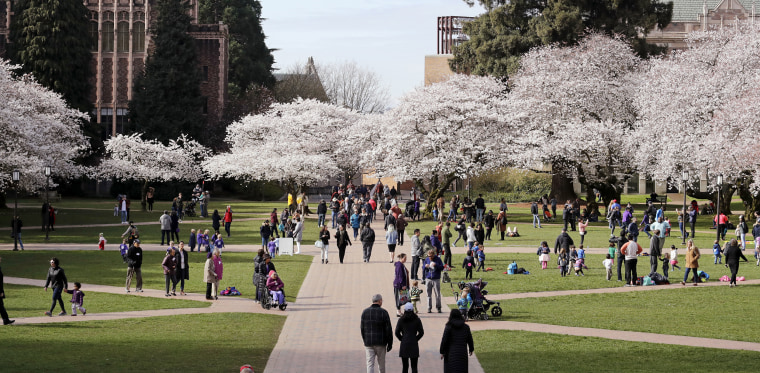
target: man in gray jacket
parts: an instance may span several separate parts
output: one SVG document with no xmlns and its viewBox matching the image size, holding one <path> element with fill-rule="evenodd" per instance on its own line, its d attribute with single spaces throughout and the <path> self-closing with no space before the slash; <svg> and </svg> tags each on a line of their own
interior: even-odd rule
<svg viewBox="0 0 760 373">
<path fill-rule="evenodd" d="M 411 238 L 412 249 L 411 252 L 412 257 L 411 274 L 411 278 L 414 280 L 419 280 L 418 274 L 418 270 L 420 265 L 420 258 L 424 255 L 424 251 L 422 246 L 420 242 L 420 229 L 415 229 L 412 237 Z"/>
<path fill-rule="evenodd" d="M 171 239 L 171 218 L 166 209 L 163 213 L 159 220 L 161 227 L 161 245 L 164 245 L 164 237 L 166 237 L 167 245 Z"/>
</svg>

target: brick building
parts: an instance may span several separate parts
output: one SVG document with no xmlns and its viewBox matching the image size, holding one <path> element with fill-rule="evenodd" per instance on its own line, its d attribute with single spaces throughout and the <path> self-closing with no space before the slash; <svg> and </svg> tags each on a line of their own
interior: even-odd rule
<svg viewBox="0 0 760 373">
<path fill-rule="evenodd" d="M 90 100 L 93 105 L 93 120 L 101 124 L 103 138 L 122 132 L 127 119 L 127 109 L 136 76 L 142 72 L 148 53 L 151 48 L 149 26 L 156 15 L 154 7 L 157 0 L 82 0 L 88 9 L 89 27 L 92 44 L 92 58 L 90 62 L 90 84 L 93 89 L 90 93 Z M 189 34 L 196 40 L 198 67 L 202 74 L 201 93 L 203 97 L 203 120 L 210 124 L 220 120 L 227 98 L 228 62 L 228 27 L 222 24 L 203 25 L 198 23 L 198 0 L 189 0 L 192 23 Z M 15 0 L 0 0 L 0 57 L 5 55 Z"/>
</svg>

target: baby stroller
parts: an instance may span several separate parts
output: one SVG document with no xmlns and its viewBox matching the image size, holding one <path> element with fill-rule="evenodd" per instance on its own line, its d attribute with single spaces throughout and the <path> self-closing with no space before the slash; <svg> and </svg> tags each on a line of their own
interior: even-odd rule
<svg viewBox="0 0 760 373">
<path fill-rule="evenodd" d="M 275 308 L 279 307 L 280 311 L 284 311 L 288 305 L 286 300 L 281 306 L 277 304 L 269 291 L 265 287 L 261 289 L 263 294 L 260 294 L 260 303 L 263 308 L 268 310 L 273 307 Z M 283 297 L 285 296 L 285 292 L 283 288 Z"/>
<path fill-rule="evenodd" d="M 452 290 L 456 299 L 460 298 L 458 292 L 468 287 L 472 301 L 472 305 L 469 307 L 467 317 L 469 319 L 475 319 L 488 320 L 488 310 L 490 309 L 492 316 L 497 317 L 501 316 L 503 311 L 500 306 L 500 302 L 490 301 L 485 298 L 487 291 L 482 289 L 488 284 L 480 279 L 478 281 L 469 283 L 461 282 L 458 283 L 458 291 L 454 289 L 452 284 Z"/>
<path fill-rule="evenodd" d="M 188 202 L 184 210 L 184 215 L 190 217 L 194 217 L 196 216 L 195 211 L 195 207 L 196 203 L 195 199 L 193 200 Z"/>
</svg>

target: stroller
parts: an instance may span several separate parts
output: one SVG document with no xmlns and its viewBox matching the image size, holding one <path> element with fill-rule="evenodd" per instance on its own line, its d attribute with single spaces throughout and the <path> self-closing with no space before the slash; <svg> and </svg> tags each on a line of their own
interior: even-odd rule
<svg viewBox="0 0 760 373">
<path fill-rule="evenodd" d="M 488 320 L 488 310 L 490 309 L 492 317 L 498 317 L 502 315 L 502 309 L 500 306 L 500 302 L 490 301 L 485 298 L 489 291 L 482 289 L 488 284 L 480 279 L 475 282 L 466 283 L 461 280 L 458 284 L 458 291 L 453 288 L 453 282 L 451 285 L 455 300 L 459 298 L 459 292 L 468 287 L 472 298 L 472 305 L 469 307 L 467 317 L 469 319 L 475 319 Z"/>
<path fill-rule="evenodd" d="M 195 210 L 196 201 L 197 200 L 193 199 L 186 204 L 184 211 L 184 216 L 193 217 L 197 216 L 196 215 Z"/>
</svg>

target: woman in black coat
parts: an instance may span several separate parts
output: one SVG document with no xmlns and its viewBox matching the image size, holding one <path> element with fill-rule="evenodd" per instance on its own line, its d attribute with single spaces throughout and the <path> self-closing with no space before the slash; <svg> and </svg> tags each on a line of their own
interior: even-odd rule
<svg viewBox="0 0 760 373">
<path fill-rule="evenodd" d="M 743 254 L 736 239 L 731 239 L 728 247 L 725 251 L 725 257 L 726 265 L 731 271 L 730 287 L 736 287 L 736 277 L 739 267 L 739 259 L 742 258 L 746 263 L 748 260 Z"/>
<path fill-rule="evenodd" d="M 402 360 L 403 373 L 408 373 L 410 359 L 412 373 L 418 373 L 417 366 L 419 355 L 419 350 L 418 341 L 423 337 L 424 333 L 423 326 L 419 318 L 414 311 L 412 303 L 406 303 L 404 307 L 405 311 L 403 315 L 398 321 L 395 330 L 395 335 L 400 341 L 400 345 L 399 356 Z"/>
<path fill-rule="evenodd" d="M 219 231 L 220 227 L 221 216 L 219 214 L 218 210 L 214 210 L 213 214 L 212 215 L 212 227 L 215 232 Z"/>
<path fill-rule="evenodd" d="M 470 328 L 465 323 L 461 313 L 458 309 L 452 309 L 442 337 L 440 348 L 441 359 L 444 359 L 444 373 L 468 373 L 468 348 L 470 357 L 474 351 L 474 345 Z"/>
<path fill-rule="evenodd" d="M 254 259 L 254 266 L 253 283 L 256 288 L 256 297 L 255 302 L 259 302 L 260 278 L 259 267 L 261 263 L 265 260 L 263 259 L 265 252 L 263 248 L 258 250 L 257 256 Z"/>
</svg>

